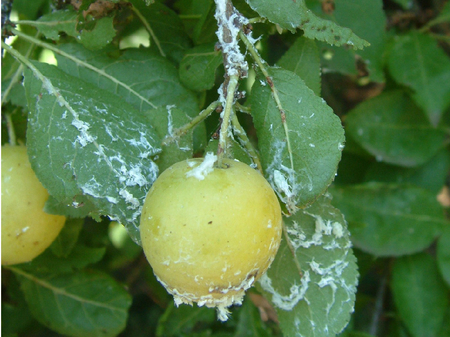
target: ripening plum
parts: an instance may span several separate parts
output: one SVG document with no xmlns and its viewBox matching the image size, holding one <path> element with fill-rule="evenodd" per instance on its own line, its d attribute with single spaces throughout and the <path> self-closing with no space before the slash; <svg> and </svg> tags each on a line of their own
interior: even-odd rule
<svg viewBox="0 0 450 337">
<path fill-rule="evenodd" d="M 190 159 L 174 164 L 160 175 L 150 190 L 144 203 L 140 226 L 142 245 L 147 258 L 159 280 L 173 296 L 176 304 L 196 302 L 199 306 L 217 307 L 221 321 L 227 319 L 227 307 L 234 304 L 240 304 L 245 292 L 268 268 L 275 256 L 281 240 L 282 217 L 279 202 L 270 185 L 259 172 L 247 165 L 236 160 L 224 159 L 221 169 L 215 163 L 214 155 L 204 158 Z"/>
<path fill-rule="evenodd" d="M 65 223 L 65 217 L 63 216 L 49 214 L 44 211 L 44 205 L 49 195 L 36 176 L 29 162 L 25 146 L 11 146 L 7 145 L 2 147 L 1 160 L 2 164 L 1 173 L 2 180 L 1 193 L 1 255 L 2 265 L 11 265 L 30 261 L 43 252 L 55 240 Z"/>
</svg>

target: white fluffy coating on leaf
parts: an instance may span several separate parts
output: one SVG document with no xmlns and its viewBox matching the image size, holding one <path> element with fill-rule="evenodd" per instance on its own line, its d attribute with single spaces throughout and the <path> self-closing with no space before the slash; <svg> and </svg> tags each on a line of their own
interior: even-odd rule
<svg viewBox="0 0 450 337">
<path fill-rule="evenodd" d="M 207 175 L 214 170 L 214 164 L 217 160 L 217 156 L 212 153 L 213 152 L 208 152 L 205 157 L 203 161 L 197 166 L 195 166 L 195 162 L 191 161 L 188 161 L 188 165 L 194 168 L 185 174 L 187 178 L 191 177 L 195 177 L 199 180 L 204 180 Z"/>
<path fill-rule="evenodd" d="M 286 142 L 276 140 L 271 147 L 271 152 L 272 162 L 267 166 L 266 173 L 269 182 L 281 201 L 286 204 L 287 208 L 292 212 L 296 211 L 297 196 L 305 189 L 309 191 L 313 190 L 312 179 L 306 168 L 293 170 L 294 169 L 283 164 L 283 158 L 285 158 Z"/>
<path fill-rule="evenodd" d="M 273 295 L 271 299 L 274 305 L 283 310 L 289 311 L 293 310 L 296 305 L 304 298 L 309 286 L 310 278 L 309 271 L 305 271 L 300 281 L 300 284 L 293 284 L 290 288 L 289 294 L 285 295 L 280 294 L 272 285 L 272 281 L 270 277 L 266 274 L 261 277 L 259 281 L 263 289 Z"/>
</svg>

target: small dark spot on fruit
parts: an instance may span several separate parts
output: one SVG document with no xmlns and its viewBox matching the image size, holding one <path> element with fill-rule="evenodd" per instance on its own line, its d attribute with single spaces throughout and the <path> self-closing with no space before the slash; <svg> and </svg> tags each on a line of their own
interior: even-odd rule
<svg viewBox="0 0 450 337">
<path fill-rule="evenodd" d="M 258 274 L 259 270 L 256 271 L 247 275 L 246 280 L 250 280 L 252 278 L 256 279 Z"/>
<path fill-rule="evenodd" d="M 36 246 L 39 245 L 39 241 L 36 241 L 32 243 Z"/>
<path fill-rule="evenodd" d="M 208 224 L 212 224 L 214 222 L 210 221 L 209 220 Z"/>
</svg>

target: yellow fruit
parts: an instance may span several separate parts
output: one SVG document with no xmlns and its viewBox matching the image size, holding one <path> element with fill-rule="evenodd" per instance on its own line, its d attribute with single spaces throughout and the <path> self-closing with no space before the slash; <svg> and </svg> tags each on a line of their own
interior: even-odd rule
<svg viewBox="0 0 450 337">
<path fill-rule="evenodd" d="M 191 159 L 177 163 L 169 168 L 160 175 L 150 190 L 144 203 L 140 226 L 142 245 L 147 258 L 156 276 L 174 298 L 176 304 L 197 302 L 199 306 L 218 307 L 219 319 L 227 320 L 227 307 L 233 304 L 240 304 L 245 292 L 267 269 L 274 258 L 280 244 L 282 223 L 281 210 L 277 198 L 271 187 L 261 174 L 247 165 L 234 160 L 224 159 L 224 169 L 213 166 L 215 160 L 208 156 L 204 159 Z"/>
<path fill-rule="evenodd" d="M 1 172 L 2 181 L 1 190 L 1 254 L 2 266 L 30 261 L 43 252 L 54 240 L 58 235 L 65 222 L 65 217 L 45 213 L 43 209 L 49 194 L 39 181 L 31 167 L 27 156 L 26 147 L 22 146 L 3 146 L 1 156 L 2 167 Z"/>
</svg>

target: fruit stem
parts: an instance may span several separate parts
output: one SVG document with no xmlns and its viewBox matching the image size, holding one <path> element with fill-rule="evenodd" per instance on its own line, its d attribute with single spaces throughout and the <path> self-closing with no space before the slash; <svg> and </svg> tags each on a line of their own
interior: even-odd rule
<svg viewBox="0 0 450 337">
<path fill-rule="evenodd" d="M 263 170 L 258 154 L 256 150 L 253 146 L 246 133 L 244 129 L 239 122 L 239 121 L 234 111 L 232 114 L 231 121 L 234 132 L 234 134 L 238 137 L 241 144 L 243 146 L 261 174 L 263 174 Z"/>
<path fill-rule="evenodd" d="M 169 135 L 164 138 L 162 142 L 162 146 L 166 146 L 178 139 L 182 136 L 186 134 L 190 130 L 197 126 L 201 122 L 207 118 L 220 104 L 218 100 L 209 105 L 206 109 L 202 110 L 199 114 L 188 123 L 176 129 Z"/>
<path fill-rule="evenodd" d="M 243 105 L 238 102 L 236 102 L 235 105 L 235 107 L 238 111 L 251 115 L 251 111 L 250 107 L 243 106 Z"/>
<path fill-rule="evenodd" d="M 16 137 L 13 123 L 12 118 L 10 113 L 6 113 L 5 116 L 7 127 L 9 139 L 9 143 L 11 146 L 15 146 L 17 144 L 16 141 Z"/>
<path fill-rule="evenodd" d="M 223 157 L 227 150 L 229 129 L 231 117 L 232 116 L 235 93 L 238 83 L 239 75 L 231 75 L 229 78 L 228 85 L 226 89 L 226 95 L 225 106 L 221 114 L 222 122 L 220 130 L 219 139 L 219 143 L 217 153 L 217 159 L 218 167 L 222 167 L 222 163 Z"/>
</svg>

